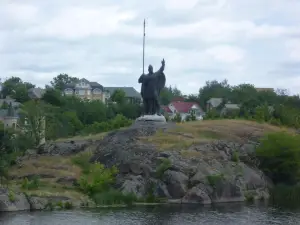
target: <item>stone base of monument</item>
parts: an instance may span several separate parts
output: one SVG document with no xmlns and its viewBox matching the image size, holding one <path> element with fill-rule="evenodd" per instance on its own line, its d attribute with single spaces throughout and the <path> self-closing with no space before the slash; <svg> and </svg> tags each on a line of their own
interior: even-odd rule
<svg viewBox="0 0 300 225">
<path fill-rule="evenodd" d="M 140 117 L 136 119 L 136 122 L 153 122 L 162 123 L 166 123 L 166 119 L 163 115 L 159 115 L 155 114 L 156 115 L 145 115 Z"/>
</svg>

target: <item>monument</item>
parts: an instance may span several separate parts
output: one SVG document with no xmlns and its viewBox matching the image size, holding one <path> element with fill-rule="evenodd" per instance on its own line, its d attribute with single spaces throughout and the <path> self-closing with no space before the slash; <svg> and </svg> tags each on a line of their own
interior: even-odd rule
<svg viewBox="0 0 300 225">
<path fill-rule="evenodd" d="M 153 73 L 153 66 L 151 65 L 148 66 L 148 74 L 144 74 L 144 66 L 145 32 L 145 19 L 144 21 L 144 26 L 143 49 L 143 74 L 138 78 L 138 83 L 141 83 L 141 94 L 143 101 L 143 115 L 136 120 L 139 121 L 143 121 L 166 122 L 165 118 L 160 112 L 160 106 L 159 97 L 161 90 L 165 87 L 166 79 L 164 72 L 165 66 L 165 62 L 164 58 L 161 62 L 161 66 L 159 70 Z"/>
</svg>

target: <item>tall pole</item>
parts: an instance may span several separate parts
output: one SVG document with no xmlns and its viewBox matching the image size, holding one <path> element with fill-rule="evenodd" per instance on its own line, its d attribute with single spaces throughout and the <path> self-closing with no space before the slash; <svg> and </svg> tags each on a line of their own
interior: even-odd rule
<svg viewBox="0 0 300 225">
<path fill-rule="evenodd" d="M 143 29 L 143 75 L 144 73 L 144 67 L 145 53 L 145 20 L 144 18 Z"/>
</svg>

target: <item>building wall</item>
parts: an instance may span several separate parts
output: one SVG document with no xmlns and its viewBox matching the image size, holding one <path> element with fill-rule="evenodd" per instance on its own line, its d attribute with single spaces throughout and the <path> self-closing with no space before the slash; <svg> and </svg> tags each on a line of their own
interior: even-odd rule
<svg viewBox="0 0 300 225">
<path fill-rule="evenodd" d="M 2 121 L 4 125 L 4 127 L 14 128 L 15 130 L 18 120 L 18 118 L 16 117 L 6 117 L 2 118 Z"/>
</svg>

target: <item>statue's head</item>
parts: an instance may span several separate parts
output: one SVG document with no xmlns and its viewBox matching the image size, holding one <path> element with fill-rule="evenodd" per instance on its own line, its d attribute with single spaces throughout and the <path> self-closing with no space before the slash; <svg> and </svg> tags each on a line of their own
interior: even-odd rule
<svg viewBox="0 0 300 225">
<path fill-rule="evenodd" d="M 153 72 L 153 67 L 154 66 L 150 65 L 148 67 L 148 71 L 151 75 Z"/>
</svg>

